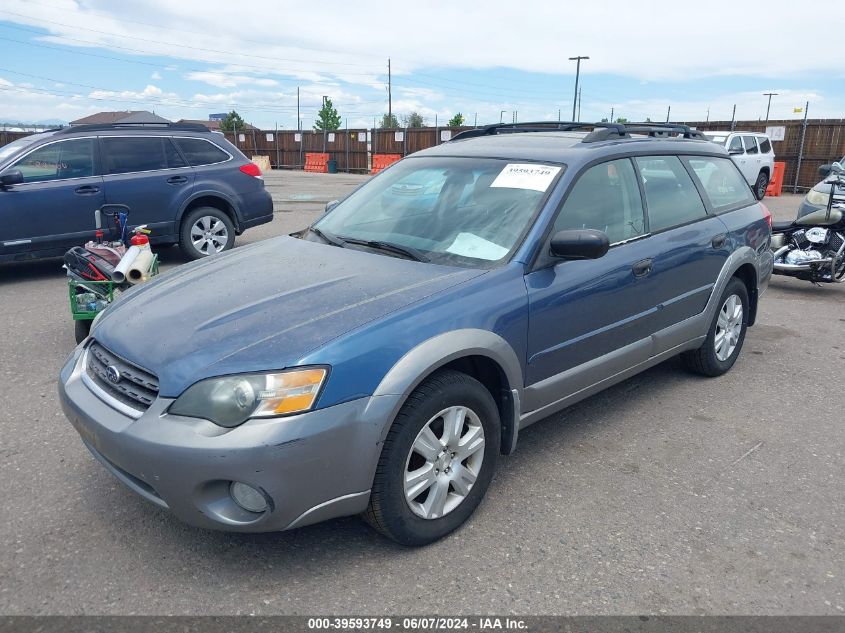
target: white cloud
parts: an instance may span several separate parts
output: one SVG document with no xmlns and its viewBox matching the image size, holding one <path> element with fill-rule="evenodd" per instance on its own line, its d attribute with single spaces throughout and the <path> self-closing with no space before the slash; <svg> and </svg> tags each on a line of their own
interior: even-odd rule
<svg viewBox="0 0 845 633">
<path fill-rule="evenodd" d="M 157 71 L 154 71 L 151 76 L 151 79 L 154 80 L 161 80 L 162 78 L 161 74 Z"/>
<path fill-rule="evenodd" d="M 191 72 L 186 74 L 185 78 L 189 80 L 203 82 L 213 86 L 223 88 L 234 87 L 245 84 L 253 86 L 272 87 L 279 85 L 278 81 L 266 78 L 243 75 L 231 74 L 224 72 L 217 72 L 207 71 L 205 72 Z"/>
</svg>

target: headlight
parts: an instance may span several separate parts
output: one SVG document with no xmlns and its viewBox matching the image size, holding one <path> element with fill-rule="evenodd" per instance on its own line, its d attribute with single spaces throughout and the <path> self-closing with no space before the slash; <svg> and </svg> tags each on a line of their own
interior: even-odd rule
<svg viewBox="0 0 845 633">
<path fill-rule="evenodd" d="M 818 191 L 813 189 L 808 192 L 806 199 L 807 203 L 812 205 L 819 206 L 825 206 L 829 199 L 829 191 Z"/>
<path fill-rule="evenodd" d="M 203 380 L 189 387 L 168 409 L 171 414 L 208 419 L 218 425 L 229 428 L 237 426 L 254 417 L 271 417 L 306 411 L 313 407 L 327 373 L 325 368 L 310 368 L 276 373 L 227 376 Z"/>
</svg>

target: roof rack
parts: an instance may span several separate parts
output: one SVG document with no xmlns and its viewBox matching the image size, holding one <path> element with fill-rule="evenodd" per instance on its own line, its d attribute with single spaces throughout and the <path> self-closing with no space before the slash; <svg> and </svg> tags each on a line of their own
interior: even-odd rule
<svg viewBox="0 0 845 633">
<path fill-rule="evenodd" d="M 493 124 L 461 132 L 453 137 L 451 141 L 504 133 L 519 133 L 553 131 L 572 131 L 588 129 L 593 130 L 582 139 L 582 143 L 588 143 L 625 138 L 630 138 L 630 134 L 645 134 L 651 137 L 668 137 L 674 134 L 680 135 L 688 139 L 705 139 L 703 133 L 683 124 L 645 122 L 647 123 L 577 122 L 540 121 L 534 122 Z"/>
<path fill-rule="evenodd" d="M 59 130 L 57 134 L 67 134 L 79 132 L 105 131 L 112 130 L 145 129 L 157 129 L 173 131 L 210 132 L 209 128 L 204 125 L 196 123 L 113 123 L 109 124 L 89 124 L 70 126 Z"/>
</svg>

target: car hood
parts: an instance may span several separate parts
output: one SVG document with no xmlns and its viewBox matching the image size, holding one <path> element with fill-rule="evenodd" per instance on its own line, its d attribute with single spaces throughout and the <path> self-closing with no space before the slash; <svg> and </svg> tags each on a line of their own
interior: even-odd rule
<svg viewBox="0 0 845 633">
<path fill-rule="evenodd" d="M 161 396 L 176 397 L 189 386 L 203 378 L 234 373 L 280 369 L 293 365 L 301 356 L 358 327 L 433 294 L 485 273 L 481 270 L 461 269 L 406 260 L 286 237 L 280 237 L 189 264 L 133 290 L 109 308 L 94 330 L 93 337 L 114 353 L 159 376 Z"/>
</svg>

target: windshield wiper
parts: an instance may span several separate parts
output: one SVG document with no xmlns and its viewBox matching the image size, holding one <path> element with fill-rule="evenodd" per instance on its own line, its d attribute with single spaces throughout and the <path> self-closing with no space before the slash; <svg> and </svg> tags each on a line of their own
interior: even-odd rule
<svg viewBox="0 0 845 633">
<path fill-rule="evenodd" d="M 307 229 L 315 234 L 329 244 L 337 247 L 344 248 L 347 246 L 347 241 L 333 234 L 311 226 Z"/>
<path fill-rule="evenodd" d="M 347 243 L 367 246 L 371 248 L 393 253 L 401 255 L 408 259 L 421 262 L 431 262 L 427 256 L 417 249 L 400 245 L 390 242 L 375 240 L 367 240 L 348 237 L 343 237 L 342 240 Z"/>
</svg>

